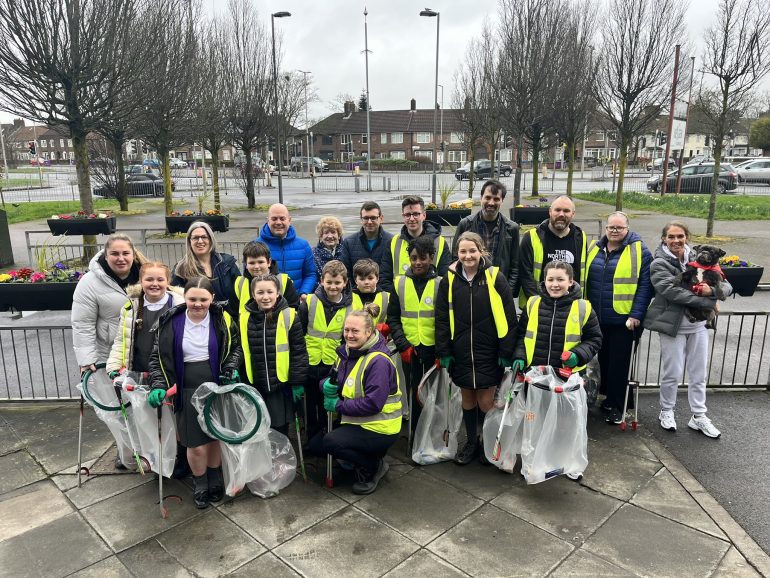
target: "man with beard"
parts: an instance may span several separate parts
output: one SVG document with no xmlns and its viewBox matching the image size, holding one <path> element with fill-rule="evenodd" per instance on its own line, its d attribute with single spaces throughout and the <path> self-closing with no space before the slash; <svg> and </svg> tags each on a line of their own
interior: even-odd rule
<svg viewBox="0 0 770 578">
<path fill-rule="evenodd" d="M 457 226 L 453 242 L 453 256 L 457 258 L 457 245 L 460 235 L 468 230 L 480 234 L 486 249 L 492 257 L 493 265 L 499 267 L 500 271 L 508 282 L 514 296 L 518 292 L 519 256 L 519 225 L 501 214 L 500 209 L 507 192 L 505 186 L 499 181 L 492 179 L 485 182 L 481 189 L 481 210 L 474 215 L 463 218 Z"/>
<path fill-rule="evenodd" d="M 558 260 L 571 264 L 574 272 L 574 278 L 581 286 L 585 286 L 585 268 L 587 245 L 586 234 L 578 227 L 572 223 L 575 213 L 575 205 L 569 197 L 562 195 L 555 199 L 549 209 L 549 219 L 534 227 L 524 234 L 520 244 L 519 281 L 521 290 L 519 296 L 519 305 L 523 309 L 528 298 L 540 294 L 539 287 L 544 266 L 551 261 Z"/>
</svg>

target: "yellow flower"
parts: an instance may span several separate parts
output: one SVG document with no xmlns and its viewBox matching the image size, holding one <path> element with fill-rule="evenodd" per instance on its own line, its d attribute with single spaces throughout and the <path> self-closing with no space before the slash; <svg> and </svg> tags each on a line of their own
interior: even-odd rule
<svg viewBox="0 0 770 578">
<path fill-rule="evenodd" d="M 0 283 L 2 283 L 10 281 L 12 278 L 10 275 L 6 274 L 0 274 Z"/>
</svg>

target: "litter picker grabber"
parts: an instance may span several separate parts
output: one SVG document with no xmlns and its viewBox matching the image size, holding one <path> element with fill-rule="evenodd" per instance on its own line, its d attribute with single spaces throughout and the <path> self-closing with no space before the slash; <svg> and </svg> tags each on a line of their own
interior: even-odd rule
<svg viewBox="0 0 770 578">
<path fill-rule="evenodd" d="M 334 488 L 333 479 L 333 458 L 331 454 L 327 454 L 325 484 L 327 488 Z M 327 434 L 332 433 L 333 423 L 333 412 L 327 412 Z M 337 370 L 336 367 L 330 373 L 329 381 L 331 385 L 336 385 L 339 391 L 339 385 L 337 382 Z"/>
<path fill-rule="evenodd" d="M 84 372 L 81 376 L 81 384 L 82 386 L 80 398 L 79 415 L 78 440 L 77 458 L 78 460 L 77 478 L 78 488 L 80 488 L 82 483 L 81 475 L 84 471 L 86 476 L 90 476 L 90 472 L 88 468 L 82 465 L 82 434 L 84 407 L 84 396 L 87 395 L 87 385 L 93 371 L 89 369 Z M 105 363 L 93 364 L 97 371 L 106 367 Z M 108 411 L 114 408 L 107 408 Z"/>
<path fill-rule="evenodd" d="M 294 415 L 295 423 L 295 427 L 297 435 L 297 444 L 300 464 L 300 468 L 304 482 L 307 482 L 307 476 L 306 472 L 302 446 L 302 439 L 300 423 L 299 417 L 298 413 L 295 407 Z"/>
<path fill-rule="evenodd" d="M 507 392 L 505 404 L 501 417 L 500 425 L 498 429 L 492 453 L 493 457 L 493 461 L 499 461 L 501 453 L 501 445 L 500 441 L 505 423 L 505 419 L 511 404 L 514 389 L 512 388 Z M 513 378 L 516 379 L 516 373 Z"/>
<path fill-rule="evenodd" d="M 406 455 L 409 460 L 412 456 L 412 434 L 413 428 L 417 425 L 414 423 L 413 400 L 416 394 L 413 390 L 413 383 L 412 364 L 414 362 L 404 365 L 404 372 L 407 388 L 407 409 L 409 418 L 408 427 L 407 440 Z"/>
<path fill-rule="evenodd" d="M 137 451 L 137 445 L 134 439 L 128 417 L 127 408 L 130 404 L 124 404 L 122 397 L 122 389 L 123 385 L 116 383 L 114 389 L 120 405 L 120 410 L 125 424 L 129 442 L 139 472 L 143 477 L 145 474 L 145 465 L 148 470 L 151 468 L 145 458 L 141 457 Z"/>
<path fill-rule="evenodd" d="M 637 361 L 638 349 L 641 337 L 641 331 L 637 332 L 635 329 L 634 334 L 634 341 L 629 373 L 629 378 L 625 393 L 623 409 L 623 420 L 619 425 L 620 431 L 625 431 L 627 426 L 626 419 L 628 406 L 629 394 L 633 391 L 634 399 L 634 415 L 631 424 L 632 430 L 636 431 L 638 426 L 638 403 L 639 383 L 635 378 Z"/>
<path fill-rule="evenodd" d="M 157 408 L 158 422 L 158 440 L 159 444 L 158 449 L 159 469 L 158 473 L 159 487 L 159 506 L 161 517 L 165 520 L 168 516 L 168 512 L 164 502 L 166 499 L 173 498 L 181 502 L 181 497 L 174 495 L 164 496 L 163 489 L 163 443 L 162 422 L 163 404 Z M 176 394 L 177 390 L 177 385 L 175 384 L 167 390 L 165 397 L 167 399 Z M 170 405 L 170 402 L 164 402 Z"/>
<path fill-rule="evenodd" d="M 450 380 L 447 385 L 448 392 L 447 399 L 447 405 L 445 413 L 446 415 L 446 426 L 442 436 L 444 443 L 445 447 L 449 447 L 450 432 L 449 415 L 449 407 L 451 402 L 452 392 L 452 383 Z M 499 439 L 499 432 L 498 437 Z"/>
</svg>

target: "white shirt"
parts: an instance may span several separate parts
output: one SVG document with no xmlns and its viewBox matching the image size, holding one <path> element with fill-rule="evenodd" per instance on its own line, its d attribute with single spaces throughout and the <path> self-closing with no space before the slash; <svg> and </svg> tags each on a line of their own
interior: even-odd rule
<svg viewBox="0 0 770 578">
<path fill-rule="evenodd" d="M 189 319 L 189 312 L 185 312 L 185 324 L 182 345 L 183 355 L 185 363 L 189 362 L 204 361 L 209 360 L 209 337 L 210 313 L 199 323 L 195 323 Z"/>
<path fill-rule="evenodd" d="M 170 296 L 167 292 L 158 302 L 152 303 L 145 300 L 144 304 L 147 309 L 151 311 L 155 311 L 159 310 L 164 307 L 170 298 Z"/>
</svg>

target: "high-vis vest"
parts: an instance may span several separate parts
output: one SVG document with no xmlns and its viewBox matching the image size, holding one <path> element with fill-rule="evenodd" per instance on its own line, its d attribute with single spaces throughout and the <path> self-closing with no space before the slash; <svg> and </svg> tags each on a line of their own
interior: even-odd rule
<svg viewBox="0 0 770 578">
<path fill-rule="evenodd" d="M 539 284 L 542 278 L 542 272 L 544 265 L 544 249 L 541 240 L 537 233 L 538 228 L 534 227 L 525 233 L 529 235 L 533 252 L 533 278 L 535 283 Z M 580 283 L 581 287 L 585 287 L 585 281 L 587 277 L 587 268 L 586 264 L 587 252 L 587 237 L 585 232 L 581 231 L 582 240 L 580 262 L 581 266 L 580 273 Z M 519 306 L 523 309 L 527 302 L 527 299 L 522 288 L 519 295 Z"/>
<path fill-rule="evenodd" d="M 577 299 L 572 303 L 565 328 L 565 337 L 564 350 L 572 350 L 581 340 L 582 330 L 590 315 L 592 308 L 589 301 L 581 299 Z M 525 349 L 527 357 L 527 367 L 532 364 L 538 329 L 539 316 L 538 312 L 542 296 L 530 297 L 526 305 L 527 309 L 528 321 L 524 339 Z M 573 368 L 573 371 L 579 371 L 585 368 L 585 365 Z"/>
<path fill-rule="evenodd" d="M 378 433 L 386 435 L 398 434 L 401 430 L 402 408 L 400 382 L 396 371 L 397 390 L 395 394 L 389 394 L 383 407 L 379 413 L 369 416 L 353 416 L 341 415 L 341 424 L 347 423 L 359 425 L 365 429 Z M 359 399 L 364 397 L 364 375 L 369 362 L 380 355 L 395 367 L 391 358 L 383 352 L 376 351 L 368 353 L 359 358 L 344 383 L 340 395 L 345 399 Z"/>
<path fill-rule="evenodd" d="M 290 364 L 289 331 L 297 313 L 293 308 L 289 307 L 280 311 L 277 321 L 275 341 L 275 365 L 277 378 L 282 384 L 288 381 Z M 248 337 L 248 321 L 252 312 L 244 309 L 239 318 L 240 326 L 241 344 L 244 356 L 244 362 L 249 383 L 255 385 L 253 379 L 252 359 Z M 268 386 L 270 384 L 258 384 Z"/>
<path fill-rule="evenodd" d="M 501 297 L 495 287 L 495 280 L 499 271 L 499 267 L 494 266 L 484 270 L 488 289 L 488 294 L 498 337 L 500 339 L 504 338 L 508 333 L 509 328 Z M 453 303 L 453 292 L 452 290 L 455 273 L 450 271 L 447 273 L 448 279 L 448 304 L 450 328 L 450 336 L 454 340 L 455 326 Z"/>
<path fill-rule="evenodd" d="M 308 310 L 308 325 L 305 337 L 310 366 L 320 364 L 333 365 L 337 357 L 336 349 L 341 343 L 345 319 L 353 309 L 352 305 L 336 311 L 330 323 L 327 324 L 323 305 L 316 295 L 308 295 L 306 302 Z"/>
<path fill-rule="evenodd" d="M 239 276 L 235 282 L 235 290 L 239 300 L 239 315 L 242 315 L 245 311 L 245 304 L 252 298 L 250 288 L 250 282 L 243 276 Z M 281 287 L 281 293 L 284 294 L 287 286 L 289 276 L 283 273 L 277 274 Z"/>
<path fill-rule="evenodd" d="M 391 241 L 391 251 L 393 267 L 393 276 L 404 274 L 410 267 L 410 261 L 407 248 L 408 242 L 403 239 L 401 235 L 395 235 Z M 438 234 L 433 240 L 435 249 L 434 264 L 438 264 L 445 248 L 447 242 Z"/>
<path fill-rule="evenodd" d="M 395 277 L 394 284 L 396 292 L 399 299 L 401 321 L 404 334 L 409 343 L 414 346 L 419 345 L 431 346 L 435 345 L 435 305 L 437 297 L 440 278 L 436 277 L 428 280 L 420 298 L 418 298 L 413 279 L 404 275 Z"/>
<path fill-rule="evenodd" d="M 628 314 L 632 311 L 633 302 L 638 286 L 640 275 L 642 259 L 642 246 L 641 241 L 636 241 L 625 246 L 617 262 L 613 278 L 613 310 L 619 314 Z M 593 241 L 588 251 L 587 261 L 585 266 L 586 272 L 600 249 L 597 243 Z M 588 294 L 586 286 L 583 294 Z"/>
<path fill-rule="evenodd" d="M 380 312 L 377 318 L 374 320 L 375 324 L 384 323 L 386 317 L 389 300 L 389 293 L 385 291 L 380 291 L 375 296 L 373 300 L 380 308 Z M 352 305 L 354 310 L 362 310 L 364 307 L 363 301 L 358 293 L 352 293 Z"/>
</svg>

